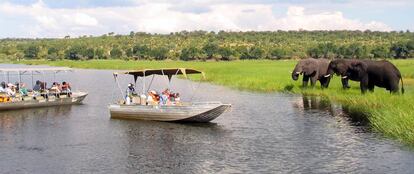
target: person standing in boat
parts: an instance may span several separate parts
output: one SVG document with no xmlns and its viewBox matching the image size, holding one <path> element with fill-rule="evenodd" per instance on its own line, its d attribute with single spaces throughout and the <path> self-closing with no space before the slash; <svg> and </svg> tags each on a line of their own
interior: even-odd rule
<svg viewBox="0 0 414 174">
<path fill-rule="evenodd" d="M 131 83 L 129 83 L 127 88 L 126 93 L 125 100 L 126 104 L 130 104 L 132 100 L 132 98 L 134 95 L 138 95 L 137 94 L 135 90 L 134 85 Z"/>
</svg>

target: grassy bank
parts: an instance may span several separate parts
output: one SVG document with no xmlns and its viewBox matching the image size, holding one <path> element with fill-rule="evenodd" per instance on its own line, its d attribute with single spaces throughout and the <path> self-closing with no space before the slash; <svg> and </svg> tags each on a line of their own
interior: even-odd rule
<svg viewBox="0 0 414 174">
<path fill-rule="evenodd" d="M 227 86 L 238 89 L 265 92 L 271 92 L 282 91 L 312 95 L 324 96 L 331 100 L 347 106 L 352 110 L 365 113 L 372 126 L 373 130 L 381 132 L 386 136 L 394 138 L 409 144 L 414 144 L 414 60 L 397 60 L 393 61 L 401 71 L 404 77 L 404 82 L 406 90 L 406 94 L 402 95 L 390 95 L 384 88 L 376 88 L 374 93 L 369 93 L 365 95 L 360 95 L 359 83 L 351 83 L 352 89 L 345 91 L 341 89 L 340 78 L 334 77 L 328 89 L 321 90 L 319 85 L 313 89 L 300 89 L 301 81 L 292 81 L 290 74 L 296 62 L 297 61 L 243 61 L 221 62 L 193 62 L 165 61 L 161 62 L 153 61 L 135 61 L 107 60 L 95 61 L 30 61 L 16 62 L 14 63 L 37 64 L 46 64 L 56 66 L 66 66 L 80 68 L 107 69 L 135 69 L 150 68 L 173 67 L 190 67 L 200 69 L 206 72 L 207 81 L 215 84 Z"/>
</svg>

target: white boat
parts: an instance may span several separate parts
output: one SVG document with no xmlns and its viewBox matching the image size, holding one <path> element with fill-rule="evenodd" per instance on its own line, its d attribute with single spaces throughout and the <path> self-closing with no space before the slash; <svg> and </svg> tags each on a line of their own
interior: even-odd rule
<svg viewBox="0 0 414 174">
<path fill-rule="evenodd" d="M 7 102 L 4 101 L 0 102 L 0 111 L 9 110 L 13 110 L 31 108 L 45 107 L 54 106 L 68 105 L 75 104 L 81 104 L 82 102 L 89 93 L 83 92 L 78 91 L 76 92 L 71 92 L 69 96 L 67 93 L 62 93 L 58 95 L 50 94 L 47 92 L 43 92 L 35 96 L 32 95 L 33 93 L 26 96 L 17 95 L 12 97 L 9 97 L 2 93 L 0 94 L 2 99 L 8 98 Z M 61 72 L 74 71 L 70 68 L 60 67 L 54 68 L 4 68 L 0 69 L 0 73 L 4 73 L 5 80 L 10 81 L 10 76 L 17 76 L 20 84 L 22 81 L 22 76 L 31 76 L 32 86 L 34 81 L 34 76 L 41 76 L 44 80 L 44 76 L 49 74 L 53 74 L 55 79 L 57 73 Z"/>
<path fill-rule="evenodd" d="M 139 100 L 139 102 L 132 102 L 131 104 L 117 103 L 109 105 L 109 110 L 112 118 L 135 119 L 143 120 L 189 122 L 208 122 L 216 118 L 230 108 L 231 104 L 224 104 L 220 102 L 186 102 L 174 103 L 167 105 L 148 105 L 146 101 Z M 113 73 L 116 80 L 119 74 L 126 74 L 133 75 L 135 80 L 139 77 L 145 78 L 147 76 L 163 75 L 167 76 L 171 80 L 172 75 L 182 75 L 187 78 L 187 74 L 201 74 L 204 78 L 204 73 L 198 70 L 181 68 L 177 68 L 173 69 L 163 69 L 117 72 Z M 143 86 L 143 91 L 145 91 L 145 86 Z"/>
</svg>

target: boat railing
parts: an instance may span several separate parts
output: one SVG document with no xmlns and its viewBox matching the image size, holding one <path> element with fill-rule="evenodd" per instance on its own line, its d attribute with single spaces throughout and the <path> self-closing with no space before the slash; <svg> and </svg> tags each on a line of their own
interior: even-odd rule
<svg viewBox="0 0 414 174">
<path fill-rule="evenodd" d="M 4 92 L 0 92 L 0 103 L 7 103 L 11 102 L 11 103 L 15 102 L 30 101 L 34 101 L 53 100 L 57 98 L 67 98 L 71 97 L 72 93 L 73 92 L 65 91 L 59 92 L 55 92 L 47 90 L 40 92 L 36 91 L 32 91 L 27 94 L 28 95 L 23 95 L 19 93 L 18 93 L 13 96 L 8 95 Z"/>
</svg>

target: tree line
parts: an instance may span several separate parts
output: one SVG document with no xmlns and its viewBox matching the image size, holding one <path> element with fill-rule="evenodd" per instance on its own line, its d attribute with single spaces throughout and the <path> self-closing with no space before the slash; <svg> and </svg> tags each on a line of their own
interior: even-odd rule
<svg viewBox="0 0 414 174">
<path fill-rule="evenodd" d="M 0 58 L 8 60 L 36 59 L 62 60 L 60 59 L 79 60 L 103 59 L 148 60 L 164 60 L 168 59 L 189 61 L 194 60 L 231 60 L 254 59 L 294 59 L 310 57 L 321 58 L 391 58 L 397 59 L 414 57 L 414 33 L 409 31 L 380 32 L 366 30 L 368 31 L 285 31 L 263 32 L 230 32 L 184 31 L 165 34 L 154 34 L 131 31 L 129 35 L 117 35 L 113 32 L 99 36 L 83 36 L 75 38 L 68 37 L 51 39 L 0 39 Z"/>
</svg>

